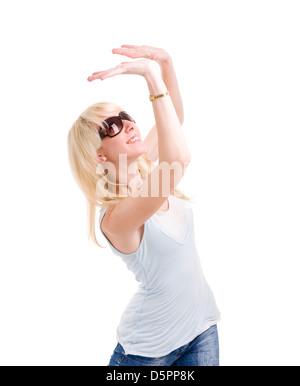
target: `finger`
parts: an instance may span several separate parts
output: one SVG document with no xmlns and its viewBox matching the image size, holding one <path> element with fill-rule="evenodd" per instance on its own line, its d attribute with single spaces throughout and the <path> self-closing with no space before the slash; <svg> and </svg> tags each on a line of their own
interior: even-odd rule
<svg viewBox="0 0 300 386">
<path fill-rule="evenodd" d="M 101 80 L 102 80 L 118 75 L 122 74 L 124 71 L 125 70 L 121 67 L 117 67 L 119 68 L 116 68 L 111 71 L 106 72 L 106 73 L 101 75 Z"/>
<path fill-rule="evenodd" d="M 106 70 L 94 73 L 93 75 L 96 74 L 94 75 L 99 75 L 104 74 L 111 71 L 116 70 L 114 69 L 118 68 L 118 66 L 114 67 L 113 67 Z"/>
<path fill-rule="evenodd" d="M 113 68 L 103 71 L 95 73 L 91 76 L 88 77 L 88 80 L 91 81 L 96 80 L 94 79 L 99 79 L 103 80 L 110 77 L 124 73 L 123 63 L 124 64 L 127 62 L 124 62 Z"/>
<path fill-rule="evenodd" d="M 90 76 L 86 79 L 91 82 L 92 81 L 98 79 L 100 79 L 100 76 L 98 75 L 94 75 Z"/>
<path fill-rule="evenodd" d="M 135 51 L 135 49 L 123 48 L 116 48 L 112 49 L 112 52 L 115 53 L 127 53 Z"/>
<path fill-rule="evenodd" d="M 95 72 L 91 75 L 97 75 L 103 73 L 105 71 L 97 71 L 99 72 Z"/>
<path fill-rule="evenodd" d="M 102 79 L 103 77 L 104 76 L 109 72 L 113 70 L 114 69 L 111 69 L 103 71 L 93 73 L 92 75 L 88 77 L 89 82 L 90 81 L 98 79 Z"/>
<path fill-rule="evenodd" d="M 113 70 L 113 68 L 111 68 L 111 69 L 103 71 L 95 72 L 90 76 L 88 78 L 89 81 L 92 81 L 97 79 L 101 79 L 103 75 L 104 75 L 108 72 Z"/>
<path fill-rule="evenodd" d="M 135 49 L 139 48 L 139 46 L 135 45 L 121 45 L 122 48 L 126 48 Z"/>
<path fill-rule="evenodd" d="M 137 50 L 135 49 L 129 49 L 123 48 L 125 49 L 120 48 L 118 49 L 114 49 L 111 51 L 115 54 L 117 54 L 129 57 L 134 59 L 140 57 L 142 57 L 141 56 L 137 54 Z"/>
</svg>

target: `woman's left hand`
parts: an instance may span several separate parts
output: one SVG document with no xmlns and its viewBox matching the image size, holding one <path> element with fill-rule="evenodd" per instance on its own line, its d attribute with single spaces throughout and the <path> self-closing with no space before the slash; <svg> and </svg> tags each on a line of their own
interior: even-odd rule
<svg viewBox="0 0 300 386">
<path fill-rule="evenodd" d="M 112 50 L 112 53 L 122 55 L 129 57 L 133 59 L 140 58 L 144 58 L 156 61 L 159 65 L 161 65 L 171 60 L 170 56 L 164 49 L 152 47 L 144 45 L 140 46 L 134 45 L 122 45 L 121 48 L 116 48 Z"/>
</svg>

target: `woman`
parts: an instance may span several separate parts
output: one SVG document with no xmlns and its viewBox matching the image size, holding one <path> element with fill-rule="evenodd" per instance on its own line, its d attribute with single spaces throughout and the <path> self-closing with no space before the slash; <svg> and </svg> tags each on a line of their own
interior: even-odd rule
<svg viewBox="0 0 300 386">
<path fill-rule="evenodd" d="M 111 52 L 140 60 L 122 63 L 114 68 L 93 73 L 87 81 L 102 80 L 121 74 L 132 74 L 142 76 L 148 85 L 156 123 L 144 140 L 133 118 L 121 108 L 111 103 L 99 103 L 91 106 L 82 113 L 69 132 L 68 141 L 69 156 L 72 172 L 88 201 L 90 222 L 90 237 L 98 244 L 95 233 L 95 209 L 100 206 L 99 228 L 114 253 L 121 257 L 140 283 L 139 289 L 132 298 L 122 316 L 117 332 L 118 343 L 107 366 L 219 366 L 219 347 L 217 325 L 220 315 L 212 292 L 203 275 L 194 239 L 194 224 L 192 208 L 188 198 L 177 188 L 191 159 L 182 128 L 183 118 L 183 106 L 172 61 L 167 52 L 162 49 L 146 46 L 125 45 Z M 153 164 L 158 158 L 158 165 Z"/>
</svg>

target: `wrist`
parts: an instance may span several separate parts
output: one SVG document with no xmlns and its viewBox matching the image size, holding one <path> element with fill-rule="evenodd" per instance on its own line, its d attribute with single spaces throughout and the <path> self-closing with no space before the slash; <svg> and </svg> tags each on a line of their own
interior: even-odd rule
<svg viewBox="0 0 300 386">
<path fill-rule="evenodd" d="M 162 59 L 159 63 L 162 70 L 164 69 L 168 69 L 168 68 L 173 66 L 173 64 L 171 56 L 167 54 L 167 56 Z"/>
<path fill-rule="evenodd" d="M 166 86 L 161 76 L 160 72 L 152 71 L 147 73 L 147 76 L 145 76 L 147 83 L 149 89 L 150 95 L 157 95 L 163 93 L 165 93 L 167 90 Z"/>
<path fill-rule="evenodd" d="M 144 77 L 147 81 L 157 77 L 161 77 L 161 71 L 159 66 L 158 63 L 149 60 L 146 67 L 145 68 L 144 73 Z"/>
<path fill-rule="evenodd" d="M 154 62 L 150 62 L 149 60 L 148 66 L 145 69 L 144 74 L 144 78 L 145 78 L 147 82 L 154 82 L 158 80 L 158 79 L 162 79 L 161 72 L 161 70 L 158 64 Z"/>
</svg>

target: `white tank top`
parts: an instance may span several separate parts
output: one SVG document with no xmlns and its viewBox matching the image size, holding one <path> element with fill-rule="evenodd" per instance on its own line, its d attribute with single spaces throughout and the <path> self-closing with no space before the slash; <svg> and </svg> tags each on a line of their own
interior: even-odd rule
<svg viewBox="0 0 300 386">
<path fill-rule="evenodd" d="M 218 322 L 220 315 L 212 292 L 203 274 L 194 238 L 194 221 L 192 208 L 189 202 L 174 196 L 169 196 L 169 211 L 159 211 L 145 222 L 144 231 L 140 245 L 134 253 L 126 254 L 116 249 L 102 232 L 104 237 L 114 254 L 120 256 L 127 266 L 134 274 L 136 279 L 140 284 L 137 291 L 131 299 L 122 315 L 117 331 L 117 340 L 123 346 L 126 355 L 129 354 L 150 357 L 159 357 L 164 356 L 176 349 L 191 342 L 194 338 L 214 324 Z M 100 210 L 100 229 L 102 233 L 101 222 L 107 209 Z"/>
<path fill-rule="evenodd" d="M 176 199 L 176 197 L 171 195 L 168 199 L 169 205 L 169 210 L 165 211 L 160 210 L 153 215 L 153 219 L 160 229 L 167 235 L 175 240 L 179 243 L 182 243 L 184 239 L 188 229 L 190 218 L 189 212 L 185 210 L 187 206 L 185 201 Z M 173 225 L 176 224 L 176 226 Z"/>
</svg>

